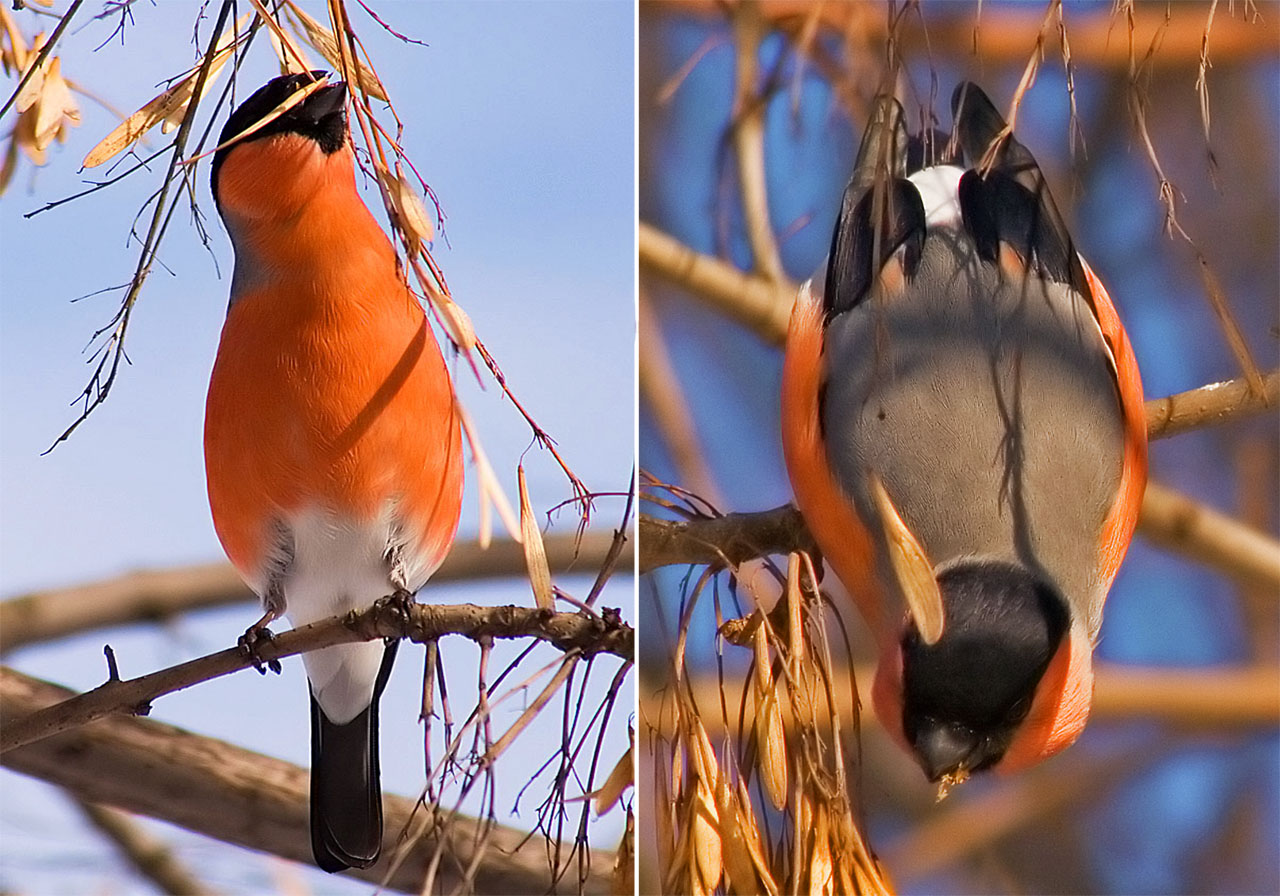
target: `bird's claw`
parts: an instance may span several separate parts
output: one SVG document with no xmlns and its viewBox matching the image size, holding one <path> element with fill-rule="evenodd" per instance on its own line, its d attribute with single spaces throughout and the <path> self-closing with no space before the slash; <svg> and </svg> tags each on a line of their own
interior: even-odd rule
<svg viewBox="0 0 1280 896">
<path fill-rule="evenodd" d="M 268 669 L 279 675 L 282 671 L 282 666 L 278 658 L 263 659 L 260 652 L 262 646 L 274 640 L 274 634 L 265 626 L 256 625 L 251 627 L 237 640 L 237 646 L 250 660 L 257 671 L 261 674 L 265 675 Z"/>
<path fill-rule="evenodd" d="M 380 598 L 374 605 L 380 609 L 384 609 L 393 614 L 397 617 L 397 621 L 402 627 L 406 627 L 412 619 L 412 608 L 415 603 L 414 594 L 404 589 L 398 589 L 390 595 Z"/>
</svg>

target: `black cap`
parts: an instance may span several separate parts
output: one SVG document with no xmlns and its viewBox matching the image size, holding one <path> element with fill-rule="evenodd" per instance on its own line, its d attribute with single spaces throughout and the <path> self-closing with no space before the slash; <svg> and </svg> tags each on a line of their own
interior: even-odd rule
<svg viewBox="0 0 1280 896">
<path fill-rule="evenodd" d="M 267 125 L 247 136 L 245 142 L 283 133 L 294 133 L 315 140 L 324 154 L 336 152 L 345 144 L 347 131 L 345 109 L 347 90 L 345 82 L 336 82 L 318 90 L 301 103 L 289 109 Z M 219 145 L 226 144 L 264 118 L 292 94 L 327 75 L 322 69 L 309 72 L 277 77 L 258 89 L 231 114 L 219 137 Z M 215 200 L 218 170 L 228 154 L 239 143 L 219 149 L 213 160 L 211 178 Z"/>
</svg>

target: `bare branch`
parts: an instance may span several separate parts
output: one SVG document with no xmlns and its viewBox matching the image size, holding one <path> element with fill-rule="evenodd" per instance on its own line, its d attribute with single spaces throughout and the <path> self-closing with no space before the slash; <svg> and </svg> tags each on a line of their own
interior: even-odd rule
<svg viewBox="0 0 1280 896">
<path fill-rule="evenodd" d="M 394 601 L 380 601 L 365 611 L 332 618 L 284 633 L 259 644 L 259 660 L 264 663 L 331 645 L 384 638 L 405 638 L 424 644 L 449 634 L 459 634 L 477 641 L 499 638 L 538 638 L 562 650 L 589 655 L 608 652 L 630 662 L 634 654 L 634 630 L 622 622 L 615 610 L 598 615 L 584 613 L 552 613 L 534 608 L 509 606 L 483 607 L 472 605 L 413 605 L 407 608 Z M 130 680 L 115 679 L 46 711 L 6 724 L 0 736 L 0 756 L 23 745 L 116 713 L 148 714 L 153 699 L 256 664 L 238 647 L 234 647 Z"/>
<path fill-rule="evenodd" d="M 766 185 L 764 150 L 764 116 L 766 103 L 759 90 L 758 54 L 765 32 L 757 0 L 741 0 L 732 13 L 736 70 L 733 123 L 731 137 L 737 163 L 744 221 L 755 269 L 768 280 L 777 282 L 785 279 L 770 219 Z"/>
<path fill-rule="evenodd" d="M 308 864 L 312 862 L 308 829 L 308 772 L 297 766 L 151 720 L 132 718 L 107 718 L 3 755 L 5 767 L 61 785 L 79 798 L 150 816 L 244 847 Z M 401 851 L 400 833 L 414 829 L 421 810 L 415 800 L 385 794 L 386 836 L 382 860 L 369 869 L 348 871 L 349 875 L 380 885 L 390 872 L 386 886 L 402 892 L 419 892 L 430 857 L 443 839 L 456 862 L 443 863 L 438 879 L 447 893 L 459 883 L 455 870 L 479 858 L 476 892 L 535 893 L 551 891 L 551 877 L 543 850 L 522 847 L 529 833 L 486 822 L 491 828 L 488 853 L 477 858 L 474 832 L 482 822 L 455 816 L 445 828 L 431 828 L 406 846 L 402 862 L 392 871 L 392 858 Z M 73 692 L 6 669 L 0 669 L 0 713 L 8 728 L 12 721 L 69 699 Z M 612 855 L 593 852 L 592 872 L 584 883 L 584 892 L 606 894 Z"/>
<path fill-rule="evenodd" d="M 80 800 L 78 805 L 91 823 L 110 840 L 140 875 L 164 893 L 202 896 L 216 892 L 206 886 L 184 866 L 170 847 L 141 827 L 130 814 L 120 810 Z"/>
<path fill-rule="evenodd" d="M 1001 6 L 993 9 L 983 5 L 983 28 L 975 30 L 971 15 L 938 15 L 929 19 L 927 32 L 919 17 L 894 31 L 902 56 L 922 55 L 980 59 L 988 67 L 1024 64 L 1028 47 L 1035 43 L 1043 18 L 1039 4 Z M 814 3 L 810 0 L 761 0 L 761 11 L 772 27 L 799 32 L 814 15 L 820 17 L 821 27 L 840 37 L 855 32 L 864 43 L 883 45 L 890 35 L 884 17 L 868 16 L 858 3 Z M 1126 42 L 1113 33 L 1110 11 L 1082 12 L 1078 6 L 1070 6 L 1071 61 L 1076 68 L 1095 67 L 1123 71 L 1130 65 Z M 1280 49 L 1280 32 L 1271 21 L 1247 14 L 1215 20 L 1211 45 L 1214 63 L 1271 60 Z M 1205 34 L 1204 24 L 1206 3 L 1180 3 L 1172 5 L 1179 13 L 1162 36 L 1159 60 L 1163 66 L 1197 69 L 1202 56 Z M 640 4 L 640 15 L 698 15 L 723 21 L 723 3 L 718 0 L 682 0 L 675 2 Z M 1164 25 L 1164 5 L 1140 5 L 1133 10 L 1134 31 L 1142 42 Z"/>
<path fill-rule="evenodd" d="M 1137 667 L 1100 663 L 1095 666 L 1095 686 L 1091 717 L 1098 722 L 1143 718 L 1193 729 L 1271 729 L 1280 723 L 1280 689 L 1276 685 L 1276 669 L 1271 663 L 1234 667 L 1191 668 Z M 875 673 L 873 666 L 837 664 L 832 671 L 831 688 L 842 714 L 854 712 L 855 682 L 871 682 Z M 663 710 L 662 695 L 646 692 L 641 695 L 641 717 L 654 721 L 659 735 L 671 735 L 672 714 Z M 719 705 L 719 680 L 708 672 L 691 681 L 692 698 L 703 705 Z M 719 737 L 726 731 L 735 731 L 742 723 L 737 705 L 727 705 L 728 715 L 723 718 L 713 712 L 702 717 L 710 736 Z M 874 719 L 874 707 L 870 701 L 859 709 L 863 722 Z"/>
<path fill-rule="evenodd" d="M 1160 484 L 1150 482 L 1145 492 L 1138 530 L 1154 543 L 1173 551 L 1184 554 L 1217 570 L 1244 584 L 1270 588 L 1274 594 L 1280 591 L 1280 543 L 1268 535 Z"/>
<path fill-rule="evenodd" d="M 1148 483 L 1139 520 L 1139 531 L 1156 543 L 1185 554 L 1235 580 L 1280 590 L 1280 543 L 1269 536 L 1156 483 Z M 681 523 L 640 515 L 640 572 L 647 572 L 659 566 L 686 563 L 720 566 L 774 553 L 806 549 L 806 528 L 797 510 L 789 504 L 774 510 L 700 518 Z"/>
<path fill-rule="evenodd" d="M 685 521 L 665 520 L 642 514 L 640 518 L 640 558 L 639 571 L 643 574 L 661 566 L 681 564 L 738 565 L 755 558 L 798 551 L 814 552 L 815 546 L 801 515 L 793 505 L 788 504 L 768 511 L 749 513 L 731 513 L 719 517 Z"/>
<path fill-rule="evenodd" d="M 218 563 L 175 569 L 134 572 L 102 582 L 30 593 L 0 602 L 0 654 L 30 644 L 115 625 L 148 620 L 163 620 L 184 612 L 258 600 L 228 563 Z M 474 541 L 455 543 L 440 569 L 433 575 L 428 592 L 443 583 L 525 575 L 521 545 L 509 539 L 498 539 L 486 549 Z M 571 534 L 556 534 L 543 539 L 552 571 L 558 574 L 577 572 L 588 575 L 600 568 L 613 545 L 613 537 L 607 533 L 589 531 L 580 540 Z"/>
<path fill-rule="evenodd" d="M 762 277 L 745 274 L 731 264 L 695 251 L 642 220 L 638 225 L 639 260 L 642 271 L 656 274 L 681 286 L 713 308 L 747 327 L 768 343 L 779 345 L 785 340 L 790 311 L 796 292 L 795 285 L 785 281 L 774 283 Z"/>
<path fill-rule="evenodd" d="M 1274 411 L 1280 404 L 1280 369 L 1274 370 L 1262 377 L 1262 389 L 1260 393 L 1254 390 L 1245 378 L 1209 384 L 1196 389 L 1157 399 L 1148 400 L 1145 407 L 1149 438 L 1158 439 L 1180 434 L 1184 432 L 1263 413 L 1268 410 Z"/>
</svg>

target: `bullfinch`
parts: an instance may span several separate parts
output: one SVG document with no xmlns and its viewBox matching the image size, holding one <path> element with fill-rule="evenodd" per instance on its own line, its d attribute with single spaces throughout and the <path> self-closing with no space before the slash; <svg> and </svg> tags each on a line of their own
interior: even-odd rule
<svg viewBox="0 0 1280 896">
<path fill-rule="evenodd" d="M 790 320 L 782 382 L 782 433 L 785 458 L 796 502 L 829 565 L 854 598 L 880 648 L 872 701 L 887 730 L 944 789 L 980 769 L 1024 769 L 1070 745 L 1085 727 L 1092 696 L 1092 658 L 1107 593 L 1132 537 L 1146 480 L 1147 454 L 1142 390 L 1135 358 L 1108 294 L 1076 248 L 1035 161 L 979 87 L 962 82 L 952 97 L 953 133 L 907 134 L 902 107 L 891 96 L 878 99 L 843 198 L 825 271 L 802 287 Z"/>
<path fill-rule="evenodd" d="M 405 282 L 394 248 L 357 192 L 345 107 L 346 84 L 324 85 L 257 130 L 252 129 L 289 98 L 325 75 L 317 71 L 276 78 L 254 93 L 226 121 L 212 165 L 212 193 L 236 253 L 229 305 L 208 392 L 204 439 L 208 494 L 217 535 L 231 562 L 264 603 L 265 615 L 251 633 L 284 614 L 298 627 L 421 588 L 443 560 L 456 532 L 463 484 L 460 420 L 448 371 L 422 307 Z M 379 777 L 378 702 L 395 657 L 396 643 L 364 642 L 329 647 L 303 655 L 311 699 L 311 837 L 316 864 L 329 872 L 370 865 L 378 859 L 382 841 L 382 809 Z"/>
</svg>

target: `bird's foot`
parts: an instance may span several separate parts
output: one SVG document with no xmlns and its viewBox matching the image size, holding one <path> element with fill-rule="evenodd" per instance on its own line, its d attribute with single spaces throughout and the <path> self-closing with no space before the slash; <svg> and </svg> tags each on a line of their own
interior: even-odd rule
<svg viewBox="0 0 1280 896">
<path fill-rule="evenodd" d="M 385 610 L 395 616 L 398 624 L 402 627 L 407 627 L 412 619 L 412 608 L 415 603 L 414 594 L 404 589 L 397 589 L 395 592 L 376 601 L 375 605 L 380 611 Z"/>
<path fill-rule="evenodd" d="M 282 668 L 280 661 L 276 658 L 264 659 L 260 653 L 262 646 L 274 641 L 274 634 L 265 626 L 259 622 L 247 629 L 237 642 L 237 646 L 251 661 L 255 669 L 261 674 L 265 675 L 268 669 L 277 674 L 281 674 Z"/>
</svg>

